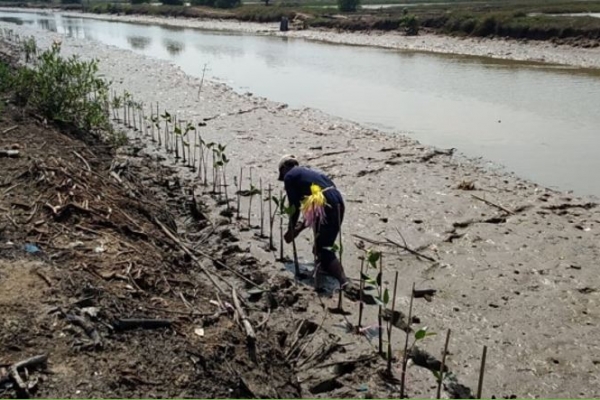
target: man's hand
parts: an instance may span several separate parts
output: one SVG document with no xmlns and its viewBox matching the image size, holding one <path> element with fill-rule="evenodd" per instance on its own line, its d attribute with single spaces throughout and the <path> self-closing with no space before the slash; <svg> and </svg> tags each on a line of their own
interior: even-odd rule
<svg viewBox="0 0 600 400">
<path fill-rule="evenodd" d="M 288 229 L 285 233 L 284 235 L 284 239 L 287 244 L 291 243 L 293 239 L 298 235 Z"/>
<path fill-rule="evenodd" d="M 294 239 L 305 229 L 305 225 L 301 222 L 298 222 L 295 227 L 293 231 L 289 229 L 288 229 L 284 235 L 284 239 L 287 244 L 291 243 L 293 239 Z"/>
</svg>

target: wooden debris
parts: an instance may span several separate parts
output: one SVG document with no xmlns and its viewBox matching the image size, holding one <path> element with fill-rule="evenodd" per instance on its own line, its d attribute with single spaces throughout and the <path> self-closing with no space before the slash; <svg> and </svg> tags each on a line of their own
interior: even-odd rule
<svg viewBox="0 0 600 400">
<path fill-rule="evenodd" d="M 164 319 L 119 319 L 114 321 L 112 325 L 115 330 L 122 331 L 140 328 L 143 329 L 155 329 L 169 327 L 172 325 L 172 321 Z"/>
<path fill-rule="evenodd" d="M 232 289 L 232 297 L 237 316 L 239 320 L 242 324 L 246 332 L 246 336 L 249 343 L 252 344 L 256 341 L 256 335 L 252 326 L 241 305 L 235 289 Z"/>
<path fill-rule="evenodd" d="M 503 206 L 490 201 L 476 195 L 472 194 L 471 197 L 478 200 L 483 202 L 502 211 L 511 215 L 514 215 L 514 212 L 508 209 Z"/>
<path fill-rule="evenodd" d="M 19 157 L 20 153 L 18 150 L 0 150 L 0 158 L 15 158 Z"/>
</svg>

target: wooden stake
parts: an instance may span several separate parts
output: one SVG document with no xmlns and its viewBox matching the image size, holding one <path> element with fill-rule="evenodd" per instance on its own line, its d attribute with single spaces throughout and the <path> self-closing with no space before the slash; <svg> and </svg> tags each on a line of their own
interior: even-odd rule
<svg viewBox="0 0 600 400">
<path fill-rule="evenodd" d="M 440 367 L 438 383 L 436 397 L 438 399 L 440 399 L 441 393 L 441 389 L 443 381 L 446 358 L 449 342 L 451 331 L 452 330 L 448 329 L 447 332 L 445 344 L 442 357 L 441 367 Z"/>
<path fill-rule="evenodd" d="M 486 360 L 487 352 L 487 346 L 484 346 L 482 356 L 480 370 L 478 385 L 477 394 L 476 398 L 481 400 L 483 385 L 483 381 L 484 377 Z"/>
</svg>

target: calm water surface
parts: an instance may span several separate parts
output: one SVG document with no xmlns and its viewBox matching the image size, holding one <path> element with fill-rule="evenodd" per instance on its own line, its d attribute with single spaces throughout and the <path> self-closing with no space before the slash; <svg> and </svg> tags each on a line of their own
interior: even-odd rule
<svg viewBox="0 0 600 400">
<path fill-rule="evenodd" d="M 191 75 L 201 76 L 204 64 L 208 66 L 207 75 L 225 81 L 239 91 L 247 91 L 297 107 L 307 106 L 387 131 L 406 133 L 424 143 L 446 148 L 455 147 L 469 156 L 480 156 L 505 166 L 510 170 L 544 185 L 581 194 L 600 194 L 600 76 L 598 72 L 478 58 L 395 51 L 375 48 L 334 45 L 295 39 L 215 32 L 150 25 L 142 25 L 62 16 L 58 13 L 43 14 L 0 11 L 0 21 L 29 25 L 37 28 L 104 43 L 176 63 Z"/>
</svg>

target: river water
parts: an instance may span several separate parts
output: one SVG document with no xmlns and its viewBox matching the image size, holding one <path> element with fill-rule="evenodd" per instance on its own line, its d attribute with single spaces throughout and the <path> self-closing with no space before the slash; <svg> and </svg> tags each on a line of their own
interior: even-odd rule
<svg viewBox="0 0 600 400">
<path fill-rule="evenodd" d="M 0 21 L 29 25 L 41 29 L 100 42 L 176 63 L 188 74 L 201 77 L 205 64 L 207 77 L 223 81 L 240 91 L 246 91 L 296 107 L 307 106 L 393 133 L 404 133 L 424 143 L 444 148 L 454 147 L 469 156 L 482 157 L 543 185 L 584 195 L 600 195 L 600 179 L 596 176 L 600 170 L 600 73 L 593 71 L 487 59 L 328 44 L 297 39 L 136 24 L 63 16 L 59 13 L 0 12 Z"/>
</svg>

